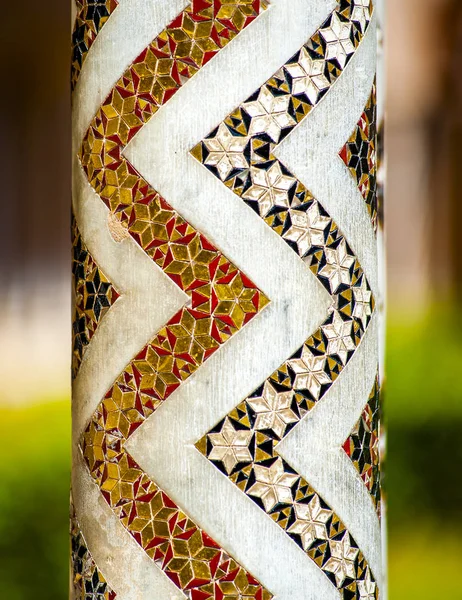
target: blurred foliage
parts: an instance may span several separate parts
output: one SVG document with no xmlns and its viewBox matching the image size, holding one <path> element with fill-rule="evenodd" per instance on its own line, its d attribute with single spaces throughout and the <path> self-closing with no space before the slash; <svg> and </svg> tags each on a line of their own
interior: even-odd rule
<svg viewBox="0 0 462 600">
<path fill-rule="evenodd" d="M 462 347 L 459 342 L 460 334 L 450 311 L 441 309 L 420 320 L 405 321 L 389 316 L 387 363 L 386 409 L 388 440 L 386 487 L 388 498 L 390 593 L 390 600 L 433 600 L 437 598 L 462 599 L 455 573 L 459 565 L 462 548 L 462 485 L 460 479 L 454 476 L 454 464 L 462 460 L 462 379 L 454 376 L 462 363 Z M 70 407 L 68 399 L 13 409 L 0 408 L 0 431 L 3 453 L 0 499 L 0 597 L 10 600 L 62 600 L 68 596 L 68 512 L 70 453 Z"/>
<path fill-rule="evenodd" d="M 68 512 L 70 472 L 70 403 L 66 401 L 40 403 L 16 409 L 0 408 L 0 438 L 2 442 L 2 482 L 0 486 L 0 598 L 11 600 L 63 600 L 67 597 L 68 583 Z"/>
</svg>

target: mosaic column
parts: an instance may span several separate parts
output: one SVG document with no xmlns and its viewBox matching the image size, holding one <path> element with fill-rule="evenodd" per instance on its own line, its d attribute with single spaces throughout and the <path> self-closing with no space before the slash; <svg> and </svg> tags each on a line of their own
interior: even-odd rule
<svg viewBox="0 0 462 600">
<path fill-rule="evenodd" d="M 137 600 L 377 600 L 383 596 L 379 435 L 380 400 L 378 307 L 380 299 L 377 241 L 376 13 L 372 0 L 91 0 L 76 0 L 72 55 L 73 149 L 73 271 L 75 298 L 73 333 L 73 461 L 71 521 L 71 599 Z"/>
</svg>

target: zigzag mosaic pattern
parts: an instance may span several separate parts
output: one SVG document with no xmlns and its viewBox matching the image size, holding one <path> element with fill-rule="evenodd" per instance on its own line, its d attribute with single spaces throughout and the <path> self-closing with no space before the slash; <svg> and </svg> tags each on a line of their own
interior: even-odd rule
<svg viewBox="0 0 462 600">
<path fill-rule="evenodd" d="M 72 52 L 71 75 L 71 89 L 74 89 L 81 71 L 84 62 L 91 47 L 99 33 L 109 17 L 118 6 L 118 0 L 76 0 L 77 13 L 72 36 Z"/>
<path fill-rule="evenodd" d="M 102 319 L 120 295 L 98 266 L 93 259 L 83 241 L 73 214 L 72 216 L 72 251 L 73 255 L 72 268 L 75 309 L 73 323 L 73 342 L 72 373 L 74 378 L 77 374 L 85 351 Z"/>
<path fill-rule="evenodd" d="M 336 9 L 303 47 L 271 78 L 191 151 L 192 155 L 256 211 L 275 232 L 279 234 L 306 263 L 331 295 L 332 303 L 327 319 L 295 354 L 197 443 L 197 448 L 281 527 L 323 571 L 345 599 L 378 599 L 378 587 L 363 554 L 339 518 L 310 486 L 276 451 L 277 445 L 324 395 L 348 363 L 364 335 L 374 310 L 374 298 L 359 262 L 334 222 L 303 185 L 273 154 L 277 146 L 320 101 L 343 71 L 363 38 L 371 19 L 372 3 L 368 0 L 341 0 Z"/>
<path fill-rule="evenodd" d="M 103 576 L 96 565 L 89 551 L 84 537 L 80 529 L 71 500 L 71 519 L 70 523 L 71 547 L 71 564 L 75 594 L 75 599 L 84 600 L 115 600 L 116 596 L 115 592 L 111 590 Z"/>
<path fill-rule="evenodd" d="M 124 157 L 122 152 L 134 135 L 178 89 L 244 28 L 251 23 L 267 5 L 259 0 L 241 0 L 233 3 L 204 0 L 197 0 L 177 17 L 142 53 L 116 84 L 93 121 L 84 139 L 80 156 L 82 166 L 90 183 L 111 211 L 152 259 L 189 297 L 189 302 L 156 336 L 124 370 L 97 409 L 82 437 L 81 448 L 90 472 L 106 500 L 129 533 L 167 576 L 192 600 L 254 598 L 258 600 L 269 600 L 272 596 L 240 565 L 223 550 L 168 497 L 143 471 L 125 449 L 125 443 L 133 433 L 183 381 L 193 373 L 230 337 L 240 329 L 266 305 L 268 300 L 243 273 L 160 197 Z"/>
<path fill-rule="evenodd" d="M 363 113 L 352 135 L 340 152 L 340 156 L 357 182 L 359 190 L 365 201 L 375 232 L 377 229 L 378 208 L 377 193 L 377 171 L 378 163 L 377 116 L 376 89 L 375 82 Z"/>
<path fill-rule="evenodd" d="M 347 440 L 344 443 L 343 448 L 357 470 L 369 492 L 379 517 L 381 513 L 380 449 L 380 400 L 379 381 L 377 377 L 371 392 L 367 403 L 361 416 Z"/>
</svg>

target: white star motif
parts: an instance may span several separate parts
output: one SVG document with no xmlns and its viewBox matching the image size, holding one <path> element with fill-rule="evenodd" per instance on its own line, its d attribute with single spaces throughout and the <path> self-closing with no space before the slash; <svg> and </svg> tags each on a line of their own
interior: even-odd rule
<svg viewBox="0 0 462 600">
<path fill-rule="evenodd" d="M 325 242 L 324 236 L 325 230 L 331 225 L 331 220 L 329 217 L 321 216 L 319 208 L 319 203 L 315 201 L 307 211 L 291 210 L 290 213 L 292 226 L 289 229 L 282 237 L 296 243 L 298 248 L 298 252 L 300 256 L 305 256 L 312 246 L 324 246 Z"/>
<path fill-rule="evenodd" d="M 309 504 L 295 504 L 295 510 L 296 520 L 289 528 L 287 532 L 299 534 L 301 538 L 304 551 L 308 550 L 315 540 L 327 540 L 328 536 L 326 527 L 326 523 L 332 515 L 331 511 L 321 507 L 319 496 L 315 495 Z"/>
<path fill-rule="evenodd" d="M 292 368 L 296 375 L 294 384 L 294 388 L 300 390 L 307 389 L 316 401 L 319 397 L 322 385 L 331 383 L 331 379 L 324 371 L 326 360 L 325 356 L 314 356 L 305 345 L 302 352 L 302 357 L 298 359 L 293 359 L 289 361 L 289 366 Z"/>
<path fill-rule="evenodd" d="M 256 481 L 247 493 L 261 499 L 267 513 L 279 503 L 290 504 L 293 502 L 291 488 L 299 478 L 298 476 L 284 471 L 284 466 L 281 458 L 279 458 L 269 467 L 255 465 L 254 470 Z"/>
<path fill-rule="evenodd" d="M 258 100 L 246 103 L 242 106 L 251 117 L 251 124 L 249 130 L 249 135 L 252 136 L 262 133 L 268 134 L 274 142 L 278 142 L 280 138 L 281 130 L 290 126 L 294 126 L 296 122 L 288 113 L 290 98 L 289 94 L 281 96 L 274 96 L 265 84 L 260 90 Z"/>
<path fill-rule="evenodd" d="M 330 248 L 325 248 L 325 253 L 327 264 L 320 269 L 319 274 L 328 278 L 332 294 L 336 293 L 340 284 L 350 285 L 351 283 L 350 267 L 354 264 L 355 258 L 348 253 L 345 239 L 342 239 L 336 249 Z"/>
<path fill-rule="evenodd" d="M 221 461 L 225 467 L 228 474 L 230 474 L 238 463 L 243 462 L 252 462 L 252 456 L 249 449 L 249 445 L 252 437 L 252 431 L 246 430 L 236 430 L 229 418 L 226 418 L 221 430 L 219 433 L 210 433 L 208 435 L 213 447 L 208 457 L 211 460 Z"/>
<path fill-rule="evenodd" d="M 344 321 L 338 311 L 334 311 L 332 323 L 321 327 L 328 340 L 327 353 L 331 355 L 334 354 L 338 355 L 345 366 L 348 358 L 348 353 L 355 350 L 355 346 L 352 335 L 353 321 Z"/>
<path fill-rule="evenodd" d="M 285 432 L 287 424 L 297 422 L 300 418 L 290 409 L 293 395 L 293 391 L 278 393 L 269 382 L 265 382 L 264 388 L 261 397 L 254 398 L 250 398 L 246 401 L 256 413 L 257 415 L 254 427 L 257 430 L 266 430 L 271 429 L 281 440 Z"/>
<path fill-rule="evenodd" d="M 368 568 L 367 574 L 365 579 L 358 582 L 359 600 L 376 600 L 376 591 L 377 587 L 376 583 L 371 580 L 370 570 Z"/>
<path fill-rule="evenodd" d="M 368 320 L 372 313 L 372 292 L 368 289 L 365 276 L 362 277 L 361 287 L 352 287 L 353 291 L 355 303 L 353 314 L 354 317 L 361 320 L 364 328 L 366 327 Z"/>
<path fill-rule="evenodd" d="M 254 201 L 258 201 L 260 213 L 263 217 L 275 206 L 289 207 L 288 191 L 295 182 L 294 178 L 283 175 L 280 164 L 277 160 L 269 169 L 265 169 L 253 167 L 251 169 L 252 186 L 243 194 L 243 198 Z"/>
<path fill-rule="evenodd" d="M 292 93 L 295 95 L 305 94 L 313 106 L 317 103 L 320 91 L 329 87 L 329 83 L 323 73 L 325 65 L 325 61 L 321 59 L 312 60 L 307 50 L 303 47 L 300 52 L 299 58 L 297 63 L 288 64 L 285 68 L 293 79 L 292 88 Z"/>
<path fill-rule="evenodd" d="M 205 139 L 204 144 L 209 152 L 209 154 L 204 164 L 216 167 L 221 179 L 225 180 L 233 169 L 243 169 L 249 166 L 243 152 L 249 141 L 249 137 L 234 136 L 225 124 L 221 123 L 215 137 Z"/>
<path fill-rule="evenodd" d="M 366 27 L 370 20 L 370 0 L 354 0 L 354 5 L 352 13 L 351 20 L 356 22 L 360 24 L 361 32 L 364 33 Z"/>
<path fill-rule="evenodd" d="M 336 579 L 337 587 L 341 586 L 347 577 L 356 580 L 355 563 L 355 559 L 360 550 L 351 546 L 350 535 L 346 533 L 341 541 L 331 541 L 330 546 L 331 556 L 325 565 L 324 569 L 334 574 Z"/>
<path fill-rule="evenodd" d="M 326 53 L 326 60 L 331 60 L 336 59 L 342 69 L 346 64 L 348 57 L 354 53 L 355 49 L 350 37 L 352 26 L 351 22 L 343 22 L 336 13 L 333 13 L 330 27 L 320 30 L 320 32 L 327 44 Z"/>
</svg>

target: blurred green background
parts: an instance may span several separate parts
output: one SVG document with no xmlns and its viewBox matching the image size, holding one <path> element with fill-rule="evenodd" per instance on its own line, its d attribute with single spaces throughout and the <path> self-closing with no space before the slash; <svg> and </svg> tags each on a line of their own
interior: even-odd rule
<svg viewBox="0 0 462 600">
<path fill-rule="evenodd" d="M 386 43 L 388 83 L 386 141 L 388 156 L 386 208 L 389 309 L 385 407 L 388 441 L 385 487 L 388 498 L 390 600 L 462 600 L 457 570 L 462 563 L 462 485 L 459 476 L 462 459 L 462 321 L 460 317 L 462 283 L 460 157 L 462 134 L 462 80 L 459 75 L 462 56 L 462 2 L 458 0 L 386 0 L 388 21 Z M 0 434 L 2 449 L 0 491 L 0 600 L 64 600 L 68 595 L 68 520 L 70 441 L 69 359 L 70 355 L 70 277 L 69 222 L 70 193 L 70 100 L 69 83 L 71 0 L 49 0 L 45 2 L 2 2 L 3 26 L 0 31 L 0 64 L 6 91 L 0 95 L 2 206 L 0 229 Z"/>
<path fill-rule="evenodd" d="M 457 375 L 462 363 L 460 332 L 454 325 L 451 308 L 431 312 L 411 325 L 392 314 L 389 319 L 387 361 L 388 367 L 385 404 L 388 439 L 385 486 L 388 499 L 390 600 L 455 600 L 462 597 L 457 571 L 461 564 L 462 544 L 462 482 L 454 471 L 454 463 L 462 461 L 462 381 Z M 0 408 L 0 433 L 3 451 L 3 473 L 0 491 L 0 597 L 10 600 L 62 600 L 67 594 L 69 464 L 70 460 L 70 400 L 66 398 L 44 400 L 15 409 Z M 18 445 L 18 430 L 24 433 Z"/>
</svg>

